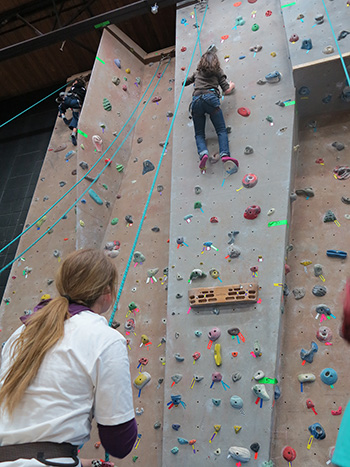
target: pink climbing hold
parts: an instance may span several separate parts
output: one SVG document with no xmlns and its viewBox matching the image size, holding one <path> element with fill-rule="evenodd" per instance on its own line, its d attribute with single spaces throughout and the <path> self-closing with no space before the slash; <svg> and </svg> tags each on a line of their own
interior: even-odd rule
<svg viewBox="0 0 350 467">
<path fill-rule="evenodd" d="M 249 109 L 245 107 L 240 107 L 237 111 L 240 115 L 244 117 L 248 117 L 250 114 L 251 113 Z"/>
<path fill-rule="evenodd" d="M 103 142 L 101 137 L 98 135 L 93 135 L 92 137 L 92 141 L 97 151 L 98 152 L 102 152 L 102 146 Z"/>
<path fill-rule="evenodd" d="M 127 92 L 125 91 L 127 91 L 127 86 L 125 85 L 122 86 L 123 91 Z"/>
</svg>

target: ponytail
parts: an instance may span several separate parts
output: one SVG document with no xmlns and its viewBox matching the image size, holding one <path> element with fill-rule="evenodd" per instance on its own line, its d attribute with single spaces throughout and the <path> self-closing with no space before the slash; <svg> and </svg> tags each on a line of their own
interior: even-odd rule
<svg viewBox="0 0 350 467">
<path fill-rule="evenodd" d="M 64 321 L 70 317 L 68 310 L 68 302 L 67 298 L 61 296 L 52 300 L 49 304 L 29 316 L 26 326 L 19 337 L 12 344 L 11 352 L 13 351 L 14 360 L 11 366 L 3 378 L 4 383 L 0 391 L 0 405 L 11 415 L 23 397 L 24 393 L 37 374 L 45 355 L 55 344 L 61 340 L 64 334 Z"/>
</svg>

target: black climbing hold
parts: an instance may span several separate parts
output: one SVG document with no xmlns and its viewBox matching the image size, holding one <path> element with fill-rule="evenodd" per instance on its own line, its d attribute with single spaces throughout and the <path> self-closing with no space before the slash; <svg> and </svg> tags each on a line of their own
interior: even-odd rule
<svg viewBox="0 0 350 467">
<path fill-rule="evenodd" d="M 125 217 L 125 221 L 129 224 L 133 224 L 134 221 L 133 220 L 131 215 L 126 215 Z"/>
<path fill-rule="evenodd" d="M 339 142 L 333 142 L 332 145 L 334 147 L 339 151 L 343 150 L 345 146 L 344 145 L 343 143 Z"/>
<path fill-rule="evenodd" d="M 142 175 L 146 174 L 147 173 L 154 170 L 155 168 L 154 164 L 149 160 L 145 160 L 143 163 L 143 168 Z"/>
<path fill-rule="evenodd" d="M 251 450 L 256 453 L 259 451 L 260 447 L 259 443 L 255 442 L 251 444 L 250 447 Z"/>
<path fill-rule="evenodd" d="M 227 329 L 229 330 L 227 331 L 229 335 L 234 336 L 238 335 L 240 333 L 240 329 L 238 328 L 229 328 L 231 329 Z"/>
<path fill-rule="evenodd" d="M 338 41 L 344 39 L 349 33 L 350 35 L 350 32 L 345 30 L 344 30 L 342 31 L 341 31 L 337 39 Z"/>
<path fill-rule="evenodd" d="M 306 86 L 301 86 L 298 91 L 298 94 L 302 96 L 309 96 L 310 94 L 310 89 Z"/>
<path fill-rule="evenodd" d="M 160 228 L 156 226 L 151 229 L 153 232 L 159 232 L 160 230 Z"/>
<path fill-rule="evenodd" d="M 344 197 L 344 195 L 341 199 L 341 201 L 345 204 L 350 204 L 350 197 Z"/>
<path fill-rule="evenodd" d="M 336 217 L 334 213 L 330 210 L 328 210 L 324 216 L 323 222 L 327 223 L 328 222 L 334 222 L 336 219 Z"/>
<path fill-rule="evenodd" d="M 325 286 L 319 285 L 317 285 L 313 287 L 312 291 L 313 295 L 318 296 L 324 296 L 327 292 L 327 290 Z"/>
</svg>

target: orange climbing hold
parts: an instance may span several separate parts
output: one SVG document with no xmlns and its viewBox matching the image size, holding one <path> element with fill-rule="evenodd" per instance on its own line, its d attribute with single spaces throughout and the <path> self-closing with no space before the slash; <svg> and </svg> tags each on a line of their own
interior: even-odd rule
<svg viewBox="0 0 350 467">
<path fill-rule="evenodd" d="M 236 7 L 240 6 L 242 3 L 243 2 L 236 2 L 236 4 L 235 2 L 233 6 Z"/>
<path fill-rule="evenodd" d="M 229 35 L 224 35 L 222 36 L 221 37 L 222 42 L 223 41 L 228 39 L 229 37 Z"/>
</svg>

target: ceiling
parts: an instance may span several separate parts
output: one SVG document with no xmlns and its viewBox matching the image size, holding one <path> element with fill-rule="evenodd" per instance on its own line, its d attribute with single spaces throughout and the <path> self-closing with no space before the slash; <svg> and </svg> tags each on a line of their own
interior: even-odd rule
<svg viewBox="0 0 350 467">
<path fill-rule="evenodd" d="M 157 0 L 159 9 L 156 15 L 150 12 L 155 0 L 5 0 L 0 3 L 0 101 L 57 85 L 61 87 L 69 76 L 90 70 L 93 64 L 103 28 L 95 26 L 107 20 L 116 25 L 148 53 L 175 45 L 176 0 Z"/>
</svg>

